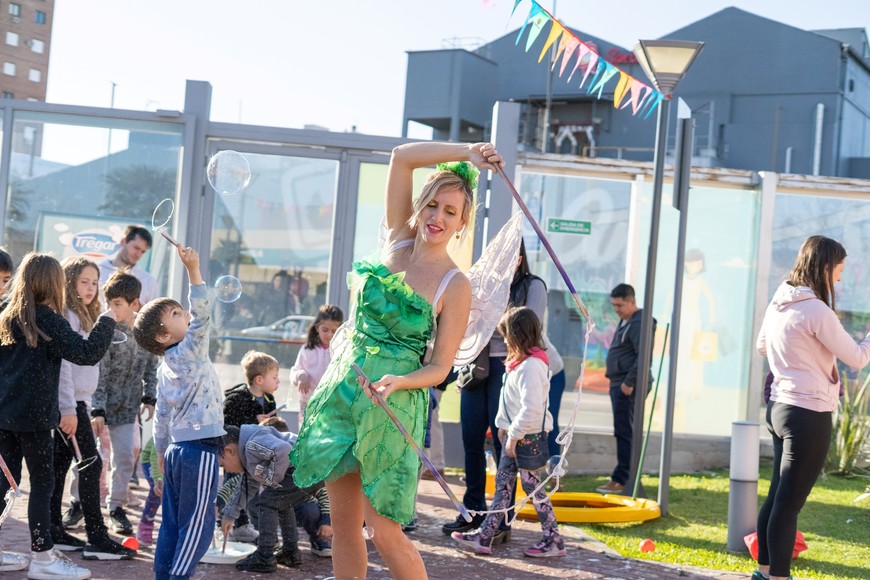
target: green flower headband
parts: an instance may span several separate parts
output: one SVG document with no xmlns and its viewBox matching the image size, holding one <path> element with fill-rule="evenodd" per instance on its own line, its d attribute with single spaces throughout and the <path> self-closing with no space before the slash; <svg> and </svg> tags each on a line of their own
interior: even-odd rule
<svg viewBox="0 0 870 580">
<path fill-rule="evenodd" d="M 447 162 L 437 164 L 437 169 L 443 171 L 448 171 L 453 173 L 465 181 L 472 191 L 476 190 L 478 185 L 478 177 L 480 172 L 472 163 L 466 162 Z"/>
</svg>

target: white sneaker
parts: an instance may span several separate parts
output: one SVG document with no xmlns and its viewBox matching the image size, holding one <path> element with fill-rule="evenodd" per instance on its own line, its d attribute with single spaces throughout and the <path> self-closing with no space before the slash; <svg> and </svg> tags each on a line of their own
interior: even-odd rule
<svg viewBox="0 0 870 580">
<path fill-rule="evenodd" d="M 11 552 L 6 552 L 0 547 L 0 572 L 15 571 L 24 570 L 28 565 L 28 558 L 23 554 Z"/>
<path fill-rule="evenodd" d="M 128 493 L 127 500 L 125 505 L 129 508 L 137 508 L 142 507 L 143 503 L 134 493 Z"/>
<path fill-rule="evenodd" d="M 252 524 L 249 523 L 232 529 L 229 535 L 228 539 L 232 541 L 250 543 L 256 542 L 259 535 L 258 531 L 254 528 Z"/>
<path fill-rule="evenodd" d="M 81 567 L 75 565 L 72 561 L 57 550 L 53 549 L 49 551 L 50 560 L 43 562 L 38 562 L 34 554 L 31 559 L 28 572 L 28 578 L 38 580 L 85 580 L 91 577 L 91 573 L 88 569 Z"/>
</svg>

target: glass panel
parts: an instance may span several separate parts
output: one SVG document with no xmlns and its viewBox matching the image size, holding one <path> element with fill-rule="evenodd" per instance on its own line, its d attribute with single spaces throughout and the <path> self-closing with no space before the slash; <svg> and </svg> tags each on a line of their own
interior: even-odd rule
<svg viewBox="0 0 870 580">
<path fill-rule="evenodd" d="M 70 255 L 84 255 L 98 262 L 113 253 L 126 225 L 136 223 L 150 226 L 152 212 L 163 198 L 177 199 L 181 157 L 183 125 L 112 119 L 103 119 L 20 111 L 14 113 L 9 185 L 4 243 L 17 263 L 28 250 L 50 251 L 60 258 Z M 164 267 L 168 246 L 160 244 L 161 252 L 147 252 L 138 263 L 153 274 L 165 291 L 168 268 Z"/>
<path fill-rule="evenodd" d="M 632 183 L 578 176 L 545 175 L 523 171 L 521 185 L 524 201 L 541 226 L 594 320 L 597 327 L 590 338 L 583 389 L 584 402 L 579 408 L 578 425 L 608 428 L 612 426 L 608 381 L 604 376 L 606 351 L 618 320 L 609 303 L 609 294 L 612 288 L 625 279 L 628 254 Z M 567 423 L 575 403 L 585 325 L 564 282 L 531 227 L 526 222 L 524 238 L 532 272 L 544 279 L 549 293 L 547 323 L 547 334 L 565 361 L 566 387 L 560 412 L 560 425 Z"/>
<path fill-rule="evenodd" d="M 870 201 L 831 197 L 788 194 L 777 194 L 776 199 L 772 245 L 772 260 L 770 277 L 768 281 L 768 296 L 772 296 L 779 284 L 787 278 L 800 246 L 809 235 L 823 235 L 837 240 L 845 247 L 848 256 L 841 282 L 835 285 L 836 308 L 839 317 L 848 332 L 859 339 L 865 335 L 870 321 L 866 297 L 867 289 L 870 284 Z M 838 361 L 842 371 L 855 374 L 853 369 L 848 368 Z"/>
<path fill-rule="evenodd" d="M 732 422 L 743 418 L 749 381 L 749 364 L 754 352 L 755 338 L 752 333 L 760 193 L 755 190 L 728 189 L 692 185 L 686 233 L 677 380 L 674 416 L 674 432 L 719 435 L 730 435 Z M 671 206 L 671 188 L 667 186 L 664 198 L 656 273 L 656 289 L 653 309 L 658 325 L 652 368 L 654 380 L 660 366 L 665 326 L 670 322 L 673 305 L 677 234 L 680 214 Z M 661 429 L 663 425 L 669 366 L 666 352 L 652 428 Z"/>
<path fill-rule="evenodd" d="M 253 153 L 244 153 L 251 167 L 252 179 L 248 188 L 237 195 L 215 195 L 209 267 L 208 271 L 211 285 L 223 274 L 239 278 L 243 287 L 242 297 L 231 303 L 215 302 L 214 328 L 217 338 L 211 341 L 212 361 L 237 365 L 245 352 L 252 348 L 272 354 L 288 369 L 293 364 L 319 306 L 326 303 L 328 272 L 332 243 L 332 227 L 339 162 L 334 160 Z"/>
</svg>

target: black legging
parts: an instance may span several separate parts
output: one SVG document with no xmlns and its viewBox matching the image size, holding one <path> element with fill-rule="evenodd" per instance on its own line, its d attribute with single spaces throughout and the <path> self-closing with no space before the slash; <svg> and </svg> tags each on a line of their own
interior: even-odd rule
<svg viewBox="0 0 870 580">
<path fill-rule="evenodd" d="M 26 461 L 29 473 L 30 497 L 19 497 L 17 501 L 28 501 L 28 521 L 31 537 L 31 550 L 35 552 L 47 551 L 53 548 L 50 526 L 49 502 L 54 482 L 53 463 L 53 445 L 51 431 L 19 432 L 0 430 L 0 452 L 5 460 L 16 483 L 21 483 L 22 459 Z M 3 498 L 10 486 L 4 476 L 0 480 L 0 512 L 6 504 Z"/>
<path fill-rule="evenodd" d="M 102 461 L 99 454 L 85 402 L 78 401 L 76 406 L 77 426 L 75 434 L 83 460 L 96 457 L 93 463 L 79 471 L 78 485 L 86 532 L 89 542 L 107 535 L 108 531 L 100 509 L 100 475 L 102 471 Z M 54 456 L 54 468 L 55 482 L 51 502 L 51 517 L 53 526 L 58 530 L 62 529 L 62 501 L 67 473 L 74 458 L 74 450 L 67 436 L 55 431 Z"/>
<path fill-rule="evenodd" d="M 790 565 L 796 535 L 798 515 L 822 470 L 829 447 L 832 430 L 832 413 L 811 411 L 800 407 L 770 401 L 767 410 L 767 426 L 773 437 L 774 453 L 773 473 L 768 495 L 759 513 L 757 525 L 758 547 L 758 564 L 763 565 L 770 564 L 770 575 L 786 577 L 790 575 Z"/>
</svg>

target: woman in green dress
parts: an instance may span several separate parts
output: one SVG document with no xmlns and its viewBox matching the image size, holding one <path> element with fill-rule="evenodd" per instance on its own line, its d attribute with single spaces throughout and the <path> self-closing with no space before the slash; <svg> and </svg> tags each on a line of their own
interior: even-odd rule
<svg viewBox="0 0 870 580">
<path fill-rule="evenodd" d="M 366 578 L 367 556 L 362 522 L 373 530 L 372 540 L 395 578 L 417 580 L 428 577 L 420 555 L 399 526 L 412 519 L 420 461 L 386 413 L 373 402 L 371 390 L 377 390 L 422 447 L 428 403 L 428 388 L 445 380 L 468 323 L 471 300 L 471 285 L 447 253 L 448 242 L 461 235 L 469 221 L 473 202 L 472 183 L 465 171 L 440 170 L 430 177 L 418 198 L 413 197 L 412 176 L 414 169 L 449 161 L 467 161 L 481 169 L 493 169 L 503 161 L 491 143 L 461 144 L 426 142 L 395 147 L 390 161 L 385 199 L 387 236 L 384 246 L 375 260 L 356 262 L 348 280 L 354 305 L 352 315 L 333 340 L 333 358 L 308 406 L 292 456 L 296 482 L 301 488 L 325 479 L 331 505 L 334 574 L 336 578 Z M 373 382 L 362 386 L 350 365 L 356 362 Z M 432 349 L 425 365 L 420 364 L 428 345 Z"/>
</svg>

